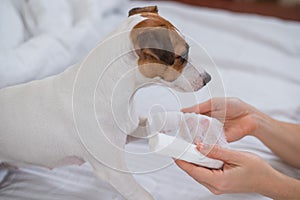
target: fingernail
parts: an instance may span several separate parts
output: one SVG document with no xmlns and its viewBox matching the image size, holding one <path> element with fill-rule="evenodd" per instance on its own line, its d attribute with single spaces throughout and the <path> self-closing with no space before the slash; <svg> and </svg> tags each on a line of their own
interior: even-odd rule
<svg viewBox="0 0 300 200">
<path fill-rule="evenodd" d="M 196 142 L 196 148 L 199 152 L 201 149 L 201 143 L 200 142 Z"/>
</svg>

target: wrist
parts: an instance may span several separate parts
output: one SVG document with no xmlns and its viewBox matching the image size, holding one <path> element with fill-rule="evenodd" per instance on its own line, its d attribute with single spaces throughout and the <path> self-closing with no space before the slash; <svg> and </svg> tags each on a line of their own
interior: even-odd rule
<svg viewBox="0 0 300 200">
<path fill-rule="evenodd" d="M 251 117 L 254 123 L 254 130 L 248 135 L 251 135 L 258 138 L 263 136 L 263 134 L 267 134 L 268 133 L 273 132 L 273 130 L 277 125 L 278 124 L 277 121 L 265 114 L 261 112 L 257 111 L 256 111 L 251 114 Z"/>
<path fill-rule="evenodd" d="M 273 197 L 277 195 L 274 192 L 278 186 L 278 182 L 279 183 L 281 179 L 280 177 L 280 173 L 274 169 L 270 166 L 268 166 L 270 170 L 266 170 L 268 175 L 264 174 L 261 176 L 256 186 L 257 186 L 256 191 L 254 192 L 261 194 L 261 195 L 273 198 Z"/>
</svg>

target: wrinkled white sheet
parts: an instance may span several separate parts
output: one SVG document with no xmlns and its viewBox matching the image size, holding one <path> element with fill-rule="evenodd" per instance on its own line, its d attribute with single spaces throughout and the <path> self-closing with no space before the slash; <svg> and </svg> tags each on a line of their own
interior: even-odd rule
<svg viewBox="0 0 300 200">
<path fill-rule="evenodd" d="M 0 6 L 0 88 L 7 86 L 25 82 L 35 79 L 39 79 L 56 74 L 62 71 L 67 67 L 81 60 L 110 29 L 113 24 L 118 24 L 119 22 L 111 24 L 106 24 L 104 17 L 117 8 L 122 0 L 107 1 L 95 0 L 88 0 L 84 1 L 78 0 L 31 0 L 27 1 L 23 0 L 2 0 Z"/>
<path fill-rule="evenodd" d="M 300 39 L 300 24 L 296 22 L 284 21 L 274 18 L 243 14 L 235 14 L 228 12 L 187 6 L 180 4 L 168 2 L 161 3 L 155 2 L 159 6 L 160 14 L 175 24 L 184 34 L 193 38 L 205 48 L 216 63 L 224 85 L 226 95 L 239 97 L 277 119 L 300 123 Z M 121 1 L 98 1 L 94 0 L 80 1 L 53 1 L 16 1 L 2 0 L 0 7 L 0 38 L 6 38 L 0 42 L 0 87 L 11 85 L 37 79 L 61 72 L 71 64 L 79 60 L 108 32 L 118 25 L 127 15 L 129 9 L 137 5 L 145 5 L 145 2 L 141 3 Z M 51 170 L 35 167 L 17 170 L 0 170 L 0 176 L 5 177 L 0 186 L 0 196 L 2 200 L 35 199 L 51 200 L 70 199 L 122 199 L 111 186 L 93 176 L 89 165 L 85 163 L 82 167 L 70 166 Z M 154 172 L 135 175 L 138 181 L 148 189 L 156 199 L 172 199 L 176 200 L 187 199 L 268 199 L 257 194 L 213 195 L 206 189 L 173 165 Z M 179 110 L 180 108 L 175 96 L 185 97 L 182 106 L 190 105 L 192 101 L 188 95 L 173 93 L 164 88 L 156 87 L 151 87 L 138 92 L 137 103 L 140 112 L 146 115 L 150 107 L 154 104 L 159 104 L 167 110 Z M 300 171 L 285 164 L 260 142 L 253 137 L 246 137 L 240 141 L 230 144 L 231 148 L 248 151 L 258 154 L 275 168 L 288 175 L 300 179 Z M 146 141 L 135 141 L 127 146 L 130 151 L 144 151 Z M 210 84 L 205 88 L 196 94 L 199 101 L 210 98 L 209 94 Z M 128 162 L 132 166 L 152 164 L 146 160 L 142 163 Z M 211 66 L 203 61 L 203 65 L 210 71 Z M 155 3 L 146 3 L 151 5 Z"/>
</svg>

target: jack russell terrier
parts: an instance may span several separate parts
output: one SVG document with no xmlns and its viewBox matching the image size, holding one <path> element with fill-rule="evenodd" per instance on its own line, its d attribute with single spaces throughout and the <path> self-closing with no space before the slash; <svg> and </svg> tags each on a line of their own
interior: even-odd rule
<svg viewBox="0 0 300 200">
<path fill-rule="evenodd" d="M 189 46 L 183 37 L 171 23 L 158 15 L 158 11 L 156 6 L 140 8 L 135 8 L 129 11 L 129 18 L 107 37 L 104 41 L 116 34 L 115 42 L 109 45 L 104 42 L 88 56 L 99 59 L 95 63 L 85 60 L 88 72 L 80 78 L 82 63 L 75 65 L 58 75 L 27 83 L 5 88 L 0 90 L 0 161 L 18 166 L 35 165 L 52 168 L 64 165 L 77 164 L 88 162 L 92 165 L 95 175 L 109 182 L 124 198 L 135 200 L 154 199 L 146 190 L 139 185 L 130 173 L 124 173 L 126 169 L 125 157 L 123 151 L 127 136 L 134 133 L 140 124 L 138 117 L 133 117 L 128 111 L 130 102 L 137 89 L 148 84 L 161 84 L 181 92 L 190 92 L 197 91 L 210 81 L 210 75 L 202 69 L 197 69 L 188 62 Z M 75 97 L 84 100 L 89 87 L 88 81 L 97 74 L 96 70 L 105 71 L 106 75 L 98 82 L 99 86 L 96 90 L 96 102 L 100 105 L 95 108 L 98 119 L 101 124 L 102 130 L 89 126 L 89 122 L 93 120 L 89 118 L 89 103 L 77 104 L 73 101 Z M 76 125 L 78 118 L 82 118 L 86 125 L 80 127 Z M 95 134 L 97 138 L 90 138 L 89 132 L 105 132 L 105 134 Z M 122 81 L 116 86 L 118 92 L 113 92 L 115 82 L 122 77 Z M 116 105 L 117 114 L 111 111 L 111 103 Z M 109 60 L 115 60 L 107 70 L 103 70 L 109 62 Z M 114 59 L 125 51 L 130 52 L 119 59 Z M 122 76 L 129 70 L 133 71 L 127 76 Z M 117 34 L 123 34 L 122 39 L 118 39 Z M 117 117 L 118 125 L 114 124 Z M 126 130 L 125 135 L 120 129 Z"/>
</svg>

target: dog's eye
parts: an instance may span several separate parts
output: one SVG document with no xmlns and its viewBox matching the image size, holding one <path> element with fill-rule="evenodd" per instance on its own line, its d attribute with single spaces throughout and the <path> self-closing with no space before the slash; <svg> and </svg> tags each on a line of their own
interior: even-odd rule
<svg viewBox="0 0 300 200">
<path fill-rule="evenodd" d="M 186 62 L 187 62 L 186 58 L 185 58 L 181 56 L 176 56 L 176 60 L 177 60 L 182 64 Z"/>
</svg>

